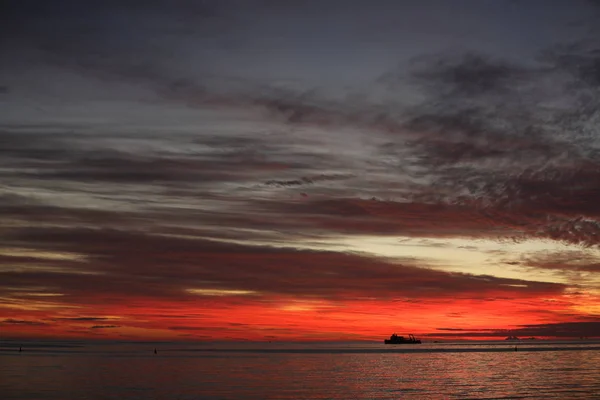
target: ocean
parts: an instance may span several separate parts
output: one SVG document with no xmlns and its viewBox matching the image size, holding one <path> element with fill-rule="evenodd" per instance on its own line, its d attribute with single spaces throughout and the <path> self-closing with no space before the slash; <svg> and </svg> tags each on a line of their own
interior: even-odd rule
<svg viewBox="0 0 600 400">
<path fill-rule="evenodd" d="M 385 345 L 381 343 L 148 343 L 56 341 L 3 342 L 0 346 L 0 398 L 4 400 L 19 399 L 249 399 L 563 399 L 600 399 L 600 342 L 550 342 L 549 341 L 436 343 L 416 345 Z"/>
</svg>

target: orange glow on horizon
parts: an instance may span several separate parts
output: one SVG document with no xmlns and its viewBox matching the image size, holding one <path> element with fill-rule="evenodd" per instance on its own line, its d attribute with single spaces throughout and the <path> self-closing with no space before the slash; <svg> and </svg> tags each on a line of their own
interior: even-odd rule
<svg viewBox="0 0 600 400">
<path fill-rule="evenodd" d="M 361 340 L 380 340 L 393 332 L 410 333 L 430 339 L 452 340 L 463 339 L 503 338 L 506 331 L 530 325 L 554 323 L 567 323 L 573 319 L 573 313 L 594 302 L 599 305 L 598 297 L 585 299 L 585 304 L 575 303 L 571 295 L 552 299 L 538 297 L 522 299 L 437 299 L 417 301 L 382 301 L 378 300 L 346 301 L 305 300 L 294 298 L 258 298 L 250 296 L 228 296 L 217 295 L 182 302 L 157 301 L 146 298 L 139 298 L 128 301 L 128 306 L 98 304 L 77 308 L 37 308 L 26 309 L 4 305 L 0 328 L 4 337 L 36 337 L 104 339 L 228 341 L 248 340 L 252 341 Z"/>
</svg>

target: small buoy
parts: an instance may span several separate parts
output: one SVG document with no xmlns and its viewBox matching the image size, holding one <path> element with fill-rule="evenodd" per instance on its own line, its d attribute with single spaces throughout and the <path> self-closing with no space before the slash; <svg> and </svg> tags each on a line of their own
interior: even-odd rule
<svg viewBox="0 0 600 400">
<path fill-rule="evenodd" d="M 154 354 L 157 354 L 157 351 L 155 347 L 154 352 Z"/>
<path fill-rule="evenodd" d="M 22 352 L 22 348 L 21 345 L 19 348 L 19 352 Z"/>
</svg>

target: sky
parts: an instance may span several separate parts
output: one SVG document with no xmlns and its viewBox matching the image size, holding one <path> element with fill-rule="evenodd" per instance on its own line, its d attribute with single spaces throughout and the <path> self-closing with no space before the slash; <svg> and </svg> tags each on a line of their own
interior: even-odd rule
<svg viewBox="0 0 600 400">
<path fill-rule="evenodd" d="M 85 338 L 147 340 L 381 340 L 392 333 L 413 334 L 427 340 L 519 337 L 600 338 L 600 2 L 585 0 L 257 1 L 165 0 L 96 2 L 5 0 L 0 17 L 0 337 Z"/>
</svg>

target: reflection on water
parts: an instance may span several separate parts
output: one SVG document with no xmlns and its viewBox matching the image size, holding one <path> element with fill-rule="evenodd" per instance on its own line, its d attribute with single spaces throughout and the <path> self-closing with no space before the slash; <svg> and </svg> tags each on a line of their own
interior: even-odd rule
<svg viewBox="0 0 600 400">
<path fill-rule="evenodd" d="M 454 345 L 444 344 L 403 347 L 374 344 L 215 344 L 193 345 L 169 344 L 95 344 L 73 343 L 59 347 L 41 343 L 29 343 L 20 354 L 12 347 L 0 347 L 0 390 L 3 399 L 312 399 L 433 399 L 452 398 L 471 399 L 526 398 L 589 399 L 600 394 L 600 344 L 539 343 L 518 345 L 520 351 L 514 352 L 514 344 Z"/>
</svg>

